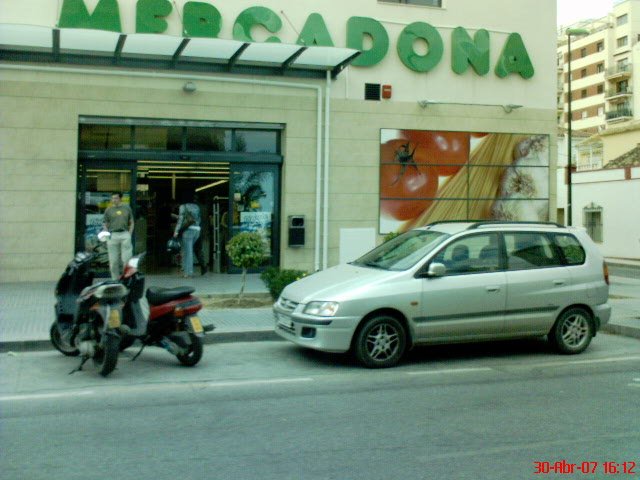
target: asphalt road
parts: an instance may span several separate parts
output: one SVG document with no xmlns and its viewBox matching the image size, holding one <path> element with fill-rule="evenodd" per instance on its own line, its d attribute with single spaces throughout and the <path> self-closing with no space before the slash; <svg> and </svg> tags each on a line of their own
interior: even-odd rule
<svg viewBox="0 0 640 480">
<path fill-rule="evenodd" d="M 3 479 L 187 479 L 505 479 L 540 478 L 606 478 L 604 462 L 635 462 L 636 476 L 640 470 L 640 341 L 600 333 L 586 352 L 578 356 L 557 356 L 541 341 L 516 342 L 418 349 L 398 368 L 380 371 L 362 370 L 347 357 L 302 350 L 285 342 L 240 343 L 208 345 L 202 363 L 196 368 L 182 368 L 165 351 L 147 351 L 134 363 L 125 352 L 114 375 L 103 380 L 90 365 L 84 371 L 69 375 L 77 360 L 51 352 L 33 352 L 0 356 L 0 469 Z M 536 468 L 546 468 L 561 460 L 575 475 L 535 474 Z M 585 464 L 595 473 L 583 474 L 575 469 Z M 619 474 L 615 478 L 634 478 L 633 474 Z"/>
</svg>

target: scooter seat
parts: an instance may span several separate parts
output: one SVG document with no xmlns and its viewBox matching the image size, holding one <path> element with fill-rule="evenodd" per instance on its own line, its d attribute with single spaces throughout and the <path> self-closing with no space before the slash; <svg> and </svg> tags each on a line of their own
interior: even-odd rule
<svg viewBox="0 0 640 480">
<path fill-rule="evenodd" d="M 146 298 L 150 305 L 156 306 L 188 296 L 194 292 L 196 288 L 190 287 L 175 287 L 171 288 L 157 287 L 148 287 L 146 294 Z"/>
</svg>

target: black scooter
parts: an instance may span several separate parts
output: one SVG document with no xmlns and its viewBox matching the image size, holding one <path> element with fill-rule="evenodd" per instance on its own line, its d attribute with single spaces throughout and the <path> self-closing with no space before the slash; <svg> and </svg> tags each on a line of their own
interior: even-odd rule
<svg viewBox="0 0 640 480">
<path fill-rule="evenodd" d="M 94 275 L 91 270 L 92 254 L 82 252 L 75 255 L 74 259 L 69 263 L 56 285 L 55 294 L 57 300 L 55 306 L 55 320 L 50 329 L 50 339 L 55 348 L 66 356 L 82 356 L 80 365 L 70 373 L 81 370 L 85 362 L 91 357 L 102 376 L 108 376 L 116 367 L 122 334 L 122 311 L 128 291 L 122 283 L 110 280 L 93 284 Z"/>
</svg>

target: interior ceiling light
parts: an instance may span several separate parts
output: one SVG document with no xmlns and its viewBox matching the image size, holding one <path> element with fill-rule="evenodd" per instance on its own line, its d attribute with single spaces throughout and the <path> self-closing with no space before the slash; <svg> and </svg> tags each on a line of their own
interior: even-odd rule
<svg viewBox="0 0 640 480">
<path fill-rule="evenodd" d="M 207 189 L 212 188 L 218 185 L 229 182 L 227 181 L 229 180 L 219 180 L 219 181 L 200 187 L 196 188 L 195 191 L 195 192 L 199 192 L 204 190 Z"/>
<path fill-rule="evenodd" d="M 168 176 L 165 174 L 158 174 L 156 175 L 149 175 L 147 178 L 156 180 L 160 179 L 167 180 L 178 180 L 176 181 L 183 180 L 220 180 L 225 182 L 229 180 L 226 178 L 222 179 L 221 177 L 209 176 L 191 176 L 187 175 L 183 176 Z"/>
</svg>

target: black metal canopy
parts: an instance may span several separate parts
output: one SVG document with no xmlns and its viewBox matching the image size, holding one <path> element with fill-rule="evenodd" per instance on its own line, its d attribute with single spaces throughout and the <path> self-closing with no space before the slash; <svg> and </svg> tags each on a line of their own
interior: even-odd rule
<svg viewBox="0 0 640 480">
<path fill-rule="evenodd" d="M 161 34 L 127 34 L 101 30 L 62 28 L 13 24 L 0 24 L 0 61 L 12 61 L 137 68 L 161 69 L 188 72 L 228 73 L 311 78 L 325 78 L 327 70 L 333 79 L 360 54 L 358 50 L 336 47 L 304 46 L 279 43 L 265 43 L 196 37 L 179 37 Z"/>
</svg>

